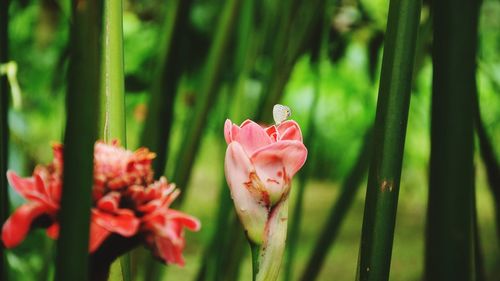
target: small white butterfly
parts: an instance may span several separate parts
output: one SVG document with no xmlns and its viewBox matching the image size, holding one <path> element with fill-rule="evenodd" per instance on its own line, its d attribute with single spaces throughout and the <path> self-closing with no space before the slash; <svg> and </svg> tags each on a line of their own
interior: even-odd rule
<svg viewBox="0 0 500 281">
<path fill-rule="evenodd" d="M 280 125 L 283 121 L 287 120 L 291 115 L 291 109 L 287 106 L 279 104 L 275 104 L 273 108 L 273 117 L 276 124 L 276 125 Z"/>
</svg>

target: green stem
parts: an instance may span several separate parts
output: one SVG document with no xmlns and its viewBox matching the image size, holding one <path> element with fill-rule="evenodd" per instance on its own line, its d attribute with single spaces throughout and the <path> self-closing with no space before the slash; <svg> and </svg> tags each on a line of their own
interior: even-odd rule
<svg viewBox="0 0 500 281">
<path fill-rule="evenodd" d="M 59 214 L 60 234 L 57 243 L 56 265 L 55 280 L 62 281 L 68 280 L 81 281 L 88 281 L 88 256 L 91 189 L 93 182 L 93 160 L 94 144 L 97 138 L 99 93 L 99 65 L 98 61 L 99 39 L 99 34 L 100 10 L 97 0 L 81 0 L 74 3 L 72 8 L 73 22 L 70 35 L 71 53 L 68 71 L 67 108 L 67 120 L 64 141 L 65 148 L 64 161 L 64 177 L 61 202 L 61 209 Z"/>
<path fill-rule="evenodd" d="M 101 65 L 101 109 L 100 136 L 106 142 L 117 139 L 126 147 L 125 103 L 124 90 L 124 71 L 123 44 L 123 9 L 122 0 L 105 0 L 103 3 L 103 19 Z"/>
<path fill-rule="evenodd" d="M 392 249 L 400 180 L 411 90 L 414 59 L 421 4 L 421 0 L 390 0 L 386 37 L 383 57 L 379 92 L 374 132 L 374 148 L 369 174 L 362 231 L 360 254 L 357 275 L 358 280 L 366 281 L 381 280 L 388 280 L 389 276 Z"/>
<path fill-rule="evenodd" d="M 168 151 L 170 139 L 170 132 L 173 121 L 174 102 L 177 91 L 178 82 L 183 71 L 183 52 L 186 44 L 187 30 L 191 0 L 175 0 L 167 2 L 166 15 L 162 32 L 162 40 L 160 43 L 160 49 L 157 60 L 160 62 L 157 66 L 151 90 L 151 97 L 148 106 L 148 111 L 141 138 L 141 145 L 147 147 L 158 155 L 153 164 L 155 175 L 158 177 L 164 174 L 166 164 L 168 157 Z"/>
<path fill-rule="evenodd" d="M 153 168 L 156 178 L 164 175 L 166 165 L 168 157 L 170 139 L 170 132 L 172 127 L 174 115 L 174 104 L 179 81 L 183 71 L 182 65 L 184 60 L 183 51 L 185 49 L 187 34 L 187 30 L 191 0 L 175 0 L 167 2 L 166 13 L 162 29 L 162 37 L 159 52 L 157 55 L 157 61 L 160 62 L 156 67 L 151 90 L 151 96 L 148 105 L 148 111 L 141 137 L 141 145 L 148 148 L 156 153 L 157 157 L 153 163 Z M 147 254 L 144 258 L 144 267 L 148 270 L 145 270 L 144 277 L 146 281 L 159 280 L 162 274 L 164 265 L 155 260 L 151 255 Z M 134 252 L 133 255 L 138 256 L 140 252 Z"/>
<path fill-rule="evenodd" d="M 485 166 L 488 183 L 495 203 L 495 214 L 496 220 L 497 236 L 500 242 L 500 166 L 496 157 L 495 150 L 487 131 L 481 116 L 479 98 L 479 94 L 477 91 L 474 95 L 474 119 L 475 131 L 478 138 L 481 158 Z"/>
<path fill-rule="evenodd" d="M 201 141 L 203 131 L 209 111 L 217 98 L 219 91 L 220 80 L 222 73 L 232 32 L 234 27 L 234 23 L 239 13 L 239 9 L 242 0 L 228 0 L 225 3 L 217 29 L 215 38 L 211 46 L 205 71 L 204 72 L 203 85 L 197 98 L 193 115 L 185 132 L 172 179 L 179 186 L 184 190 L 180 196 L 173 204 L 179 206 L 187 194 L 188 184 L 194 161 L 197 152 Z"/>
<path fill-rule="evenodd" d="M 260 245 L 255 244 L 251 242 L 249 242 L 251 250 L 252 258 L 252 280 L 255 281 L 256 279 L 256 277 L 259 271 L 259 267 L 260 249 Z"/>
<path fill-rule="evenodd" d="M 340 193 L 330 212 L 329 216 L 324 226 L 320 236 L 315 245 L 313 252 L 308 261 L 300 280 L 305 281 L 309 281 L 316 280 L 327 256 L 329 250 L 333 244 L 339 232 L 342 223 L 345 218 L 350 207 L 358 191 L 364 176 L 366 173 L 371 154 L 372 138 L 372 127 L 366 131 L 362 146 L 359 153 L 356 161 L 344 181 L 342 185 Z"/>
<path fill-rule="evenodd" d="M 476 92 L 476 47 L 478 34 L 479 0 L 441 1 L 432 1 L 434 27 L 433 52 L 433 72 L 431 138 L 430 174 L 427 216 L 425 280 L 475 280 L 473 208 L 474 188 L 473 159 L 474 149 L 473 129 L 474 121 L 474 96 Z"/>
<path fill-rule="evenodd" d="M 101 65 L 101 112 L 100 133 L 102 138 L 105 142 L 109 142 L 113 140 L 119 140 L 124 147 L 126 147 L 126 129 L 125 106 L 124 73 L 123 32 L 123 5 L 122 0 L 105 0 L 103 3 L 103 19 Z M 121 275 L 124 281 L 131 281 L 130 262 L 130 254 L 128 253 L 120 258 Z"/>
<path fill-rule="evenodd" d="M 9 210 L 8 187 L 6 173 L 8 166 L 8 145 L 9 137 L 8 118 L 9 90 L 6 76 L 0 75 L 0 223 L 2 226 L 8 216 Z M 0 0 L 0 64 L 8 62 L 8 20 L 9 0 Z M 8 281 L 8 276 L 7 272 L 8 268 L 5 253 L 5 249 L 0 244 L 0 279 L 3 280 Z"/>
</svg>

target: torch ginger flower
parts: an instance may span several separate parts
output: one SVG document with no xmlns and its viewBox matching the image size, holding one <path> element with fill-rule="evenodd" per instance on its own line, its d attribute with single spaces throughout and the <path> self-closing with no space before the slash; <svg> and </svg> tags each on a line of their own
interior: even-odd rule
<svg viewBox="0 0 500 281">
<path fill-rule="evenodd" d="M 225 173 L 238 216 L 252 245 L 259 246 L 258 269 L 256 280 L 277 280 L 284 249 L 286 234 L 288 214 L 288 197 L 290 190 L 292 178 L 304 164 L 307 157 L 307 150 L 302 141 L 302 136 L 300 128 L 296 122 L 291 120 L 282 122 L 277 126 L 263 127 L 248 119 L 239 126 L 233 124 L 230 120 L 226 120 L 224 129 L 225 139 L 228 144 L 225 161 Z"/>
<path fill-rule="evenodd" d="M 127 240 L 143 241 L 152 249 L 154 254 L 167 263 L 172 264 L 184 265 L 182 252 L 185 245 L 184 228 L 197 232 L 202 225 L 195 217 L 168 208 L 180 192 L 163 177 L 154 182 L 151 164 L 156 155 L 145 148 L 132 152 L 122 148 L 116 141 L 111 144 L 96 142 L 94 150 L 94 184 L 92 188 L 92 206 L 91 211 L 89 253 L 99 257 L 106 256 L 106 262 L 122 253 L 124 249 L 116 249 L 117 241 L 123 242 Z M 20 206 L 5 223 L 2 229 L 2 241 L 6 248 L 13 248 L 22 242 L 32 227 L 45 227 L 49 237 L 56 239 L 59 231 L 58 216 L 62 187 L 63 149 L 61 144 L 54 145 L 54 161 L 49 165 L 36 167 L 31 178 L 21 178 L 11 171 L 7 173 L 8 180 L 15 190 L 23 196 L 28 202 Z M 127 250 L 130 245 L 135 246 L 135 242 L 122 246 Z M 107 243 L 106 250 L 100 251 L 101 246 Z M 117 253 L 102 253 L 111 250 Z M 98 260 L 93 262 L 99 264 Z"/>
</svg>

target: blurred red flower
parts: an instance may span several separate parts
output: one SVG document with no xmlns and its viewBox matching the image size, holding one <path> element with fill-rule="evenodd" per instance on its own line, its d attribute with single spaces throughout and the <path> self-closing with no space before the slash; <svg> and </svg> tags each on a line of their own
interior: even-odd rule
<svg viewBox="0 0 500 281">
<path fill-rule="evenodd" d="M 94 253 L 114 234 L 127 238 L 138 237 L 152 249 L 154 254 L 167 263 L 184 265 L 182 252 L 185 245 L 184 227 L 196 232 L 202 226 L 196 218 L 169 208 L 170 205 L 179 193 L 173 184 L 168 184 L 164 177 L 154 182 L 151 164 L 156 155 L 144 147 L 133 152 L 121 147 L 117 141 L 110 143 L 97 142 L 94 151 L 94 184 L 92 188 L 92 196 L 93 202 L 91 210 L 89 253 Z M 33 227 L 47 228 L 48 237 L 56 239 L 59 231 L 57 216 L 59 211 L 62 187 L 63 151 L 62 144 L 53 145 L 54 161 L 47 166 L 37 165 L 31 178 L 21 178 L 11 170 L 7 174 L 8 179 L 13 188 L 28 201 L 11 215 L 2 228 L 2 240 L 6 248 L 11 248 L 20 244 Z"/>
</svg>

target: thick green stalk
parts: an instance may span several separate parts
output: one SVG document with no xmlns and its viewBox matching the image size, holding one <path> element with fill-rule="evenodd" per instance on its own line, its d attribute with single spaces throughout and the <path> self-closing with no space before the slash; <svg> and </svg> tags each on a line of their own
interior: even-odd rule
<svg viewBox="0 0 500 281">
<path fill-rule="evenodd" d="M 474 188 L 473 209 L 473 215 L 474 241 L 474 247 L 475 277 L 475 281 L 486 281 L 486 276 L 484 266 L 484 262 L 482 249 L 481 244 L 481 239 L 479 229 L 478 217 L 476 196 L 477 190 L 475 183 L 474 184 Z"/>
<path fill-rule="evenodd" d="M 235 25 L 234 23 L 239 13 L 239 8 L 242 0 L 228 0 L 225 3 L 222 13 L 209 54 L 208 59 L 204 73 L 203 85 L 198 95 L 192 117 L 183 137 L 182 145 L 178 155 L 174 173 L 172 178 L 183 190 L 180 197 L 173 203 L 177 205 L 182 203 L 183 199 L 186 195 L 190 176 L 194 162 L 195 157 L 201 141 L 203 131 L 209 111 L 217 98 L 219 91 L 220 80 L 232 32 Z"/>
<path fill-rule="evenodd" d="M 8 108 L 9 94 L 8 90 L 7 77 L 0 75 L 0 223 L 2 226 L 7 218 L 9 211 L 8 188 L 6 174 L 8 163 L 8 151 L 9 131 L 7 118 L 8 114 Z M 9 0 L 0 0 L 0 64 L 8 62 L 8 14 Z M 3 280 L 8 281 L 7 266 L 4 245 L 0 245 L 0 279 Z"/>
<path fill-rule="evenodd" d="M 154 171 L 157 177 L 163 175 L 168 157 L 168 149 L 170 140 L 169 136 L 173 120 L 174 102 L 177 91 L 177 87 L 182 71 L 183 58 L 182 54 L 186 44 L 185 40 L 187 32 L 186 29 L 191 4 L 191 0 L 175 0 L 167 2 L 166 15 L 162 34 L 163 34 L 157 61 L 161 62 L 157 66 L 151 90 L 151 97 L 148 107 L 148 112 L 144 126 L 141 139 L 141 145 L 147 147 L 156 153 L 157 157 L 153 164 Z"/>
<path fill-rule="evenodd" d="M 320 236 L 315 245 L 312 253 L 308 261 L 300 280 L 305 281 L 309 281 L 316 280 L 327 256 L 329 250 L 333 244 L 339 232 L 342 223 L 355 197 L 363 179 L 368 169 L 368 164 L 370 160 L 372 144 L 372 128 L 369 128 L 365 134 L 362 146 L 355 162 L 343 183 L 338 197 L 330 212 L 329 216 L 324 226 Z"/>
<path fill-rule="evenodd" d="M 357 279 L 363 281 L 388 280 L 389 276 L 393 240 L 401 172 L 412 81 L 412 75 L 421 5 L 421 0 L 391 0 L 390 3 L 382 65 L 374 133 L 373 157 L 371 162 L 368 180 L 359 261 L 357 273 Z"/>
<path fill-rule="evenodd" d="M 427 230 L 425 272 L 425 280 L 475 280 L 473 220 L 473 200 L 474 196 L 473 181 L 473 147 L 474 95 L 476 91 L 476 48 L 478 32 L 479 1 L 471 0 L 442 0 L 432 2 L 433 6 L 434 36 L 433 45 L 433 71 L 431 139 L 429 198 L 427 214 Z"/>
<path fill-rule="evenodd" d="M 285 88 L 297 60 L 306 49 L 316 28 L 321 28 L 323 23 L 323 16 L 317 15 L 323 15 L 325 3 L 325 0 L 302 1 L 290 0 L 284 7 L 278 27 L 275 31 L 277 35 L 273 34 L 270 36 L 276 37 L 276 43 L 273 44 L 273 64 L 271 68 L 270 78 L 268 82 L 264 87 L 263 92 L 258 110 L 257 116 L 262 116 L 261 120 L 266 121 L 271 120 L 272 116 L 273 101 L 278 100 Z"/>
<path fill-rule="evenodd" d="M 156 67 L 151 90 L 151 96 L 148 105 L 148 112 L 142 133 L 141 140 L 141 145 L 148 148 L 156 153 L 157 157 L 153 163 L 153 169 L 157 178 L 164 174 L 168 155 L 170 139 L 170 133 L 173 122 L 174 112 L 174 104 L 180 77 L 183 71 L 183 67 L 179 67 L 183 64 L 183 51 L 185 48 L 187 33 L 186 29 L 192 0 L 174 0 L 167 2 L 166 13 L 162 29 L 162 37 L 159 51 L 157 55 L 157 60 L 159 63 Z M 162 273 L 163 265 L 156 261 L 148 254 L 144 257 L 145 273 L 145 280 L 158 280 Z M 141 252 L 134 252 L 133 256 L 139 256 Z"/>
<path fill-rule="evenodd" d="M 495 204 L 495 210 L 497 234 L 500 242 L 500 166 L 496 157 L 495 150 L 482 119 L 480 110 L 479 99 L 479 94 L 477 91 L 474 95 L 474 119 L 475 131 L 478 138 L 481 157 L 486 169 L 486 173 L 491 193 L 492 193 Z"/>
<path fill-rule="evenodd" d="M 123 146 L 126 147 L 126 129 L 125 106 L 124 73 L 123 32 L 123 5 L 122 0 L 105 0 L 103 3 L 103 20 L 101 58 L 101 107 L 100 136 L 106 143 L 115 140 L 120 141 Z M 124 281 L 131 281 L 131 269 L 130 254 L 128 253 L 120 258 L 121 275 Z"/>
<path fill-rule="evenodd" d="M 98 61 L 99 35 L 100 10 L 98 0 L 81 0 L 74 3 L 72 9 L 73 19 L 70 36 L 71 52 L 68 72 L 67 106 L 67 120 L 64 141 L 65 145 L 64 164 L 64 176 L 60 215 L 60 234 L 57 245 L 55 280 L 62 281 L 70 280 L 77 281 L 88 281 L 88 261 L 89 227 L 91 195 L 91 187 L 93 183 L 93 158 L 94 144 L 97 137 L 99 94 L 99 65 Z"/>
<path fill-rule="evenodd" d="M 103 3 L 103 20 L 101 58 L 101 107 L 100 136 L 105 142 L 109 142 L 113 140 L 118 140 L 126 147 L 125 101 L 124 84 L 124 66 L 123 43 L 123 7 L 122 0 L 105 0 Z"/>
</svg>

